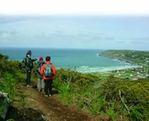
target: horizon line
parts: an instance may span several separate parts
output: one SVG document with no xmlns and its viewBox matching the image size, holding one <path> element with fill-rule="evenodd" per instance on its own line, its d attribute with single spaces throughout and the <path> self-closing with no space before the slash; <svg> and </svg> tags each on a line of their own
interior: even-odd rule
<svg viewBox="0 0 149 121">
<path fill-rule="evenodd" d="M 99 48 L 63 48 L 49 47 L 0 47 L 0 49 L 4 49 L 3 48 L 7 49 L 11 48 L 9 49 L 57 49 L 64 50 L 62 49 L 71 50 L 128 50 L 141 51 L 149 51 L 149 50 L 137 49 L 123 49 L 125 48 L 121 49 L 117 49 L 111 48 L 107 49 Z"/>
</svg>

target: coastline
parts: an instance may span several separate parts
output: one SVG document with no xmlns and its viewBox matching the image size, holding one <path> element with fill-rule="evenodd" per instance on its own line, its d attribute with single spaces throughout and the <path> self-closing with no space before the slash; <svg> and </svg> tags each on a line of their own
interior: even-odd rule
<svg viewBox="0 0 149 121">
<path fill-rule="evenodd" d="M 127 65 L 126 66 L 122 66 L 112 67 L 94 67 L 82 66 L 74 70 L 81 73 L 93 73 L 100 72 L 105 73 L 115 71 L 125 70 L 130 69 L 134 69 L 143 68 L 141 66 Z"/>
<path fill-rule="evenodd" d="M 104 56 L 115 60 L 118 61 L 122 61 L 130 64 L 131 65 L 137 65 L 137 68 L 131 68 L 119 70 L 113 71 L 114 76 L 117 77 L 131 79 L 133 80 L 146 79 L 144 78 L 148 79 L 149 77 L 149 51 L 145 51 L 129 50 L 105 50 L 107 51 L 103 51 L 100 55 L 100 56 Z"/>
</svg>

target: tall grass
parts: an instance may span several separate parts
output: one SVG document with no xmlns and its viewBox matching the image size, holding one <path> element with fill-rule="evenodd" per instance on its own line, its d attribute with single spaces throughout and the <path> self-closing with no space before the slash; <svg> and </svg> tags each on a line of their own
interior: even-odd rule
<svg viewBox="0 0 149 121">
<path fill-rule="evenodd" d="M 0 91 L 2 91 L 6 93 L 8 93 L 9 98 L 12 100 L 13 100 L 16 94 L 16 87 L 17 83 L 20 83 L 18 82 L 23 80 L 23 76 L 22 72 L 20 68 L 20 63 L 17 61 L 9 61 L 7 56 L 1 55 L 0 53 Z"/>
<path fill-rule="evenodd" d="M 149 81 L 147 80 L 132 81 L 113 77 L 112 75 L 108 76 L 93 74 L 83 74 L 76 72 L 68 70 L 67 71 L 62 69 L 60 70 L 59 70 L 56 78 L 54 82 L 54 86 L 58 89 L 60 99 L 66 104 L 76 105 L 79 109 L 92 113 L 93 115 L 102 114 L 110 116 L 108 117 L 113 121 L 122 120 L 126 120 L 141 121 L 139 120 L 147 121 L 149 118 L 149 97 L 148 99 L 149 91 Z"/>
</svg>

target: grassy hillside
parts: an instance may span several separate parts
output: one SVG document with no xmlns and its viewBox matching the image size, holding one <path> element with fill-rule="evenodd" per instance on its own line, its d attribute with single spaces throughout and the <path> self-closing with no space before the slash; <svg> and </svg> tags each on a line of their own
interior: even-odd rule
<svg viewBox="0 0 149 121">
<path fill-rule="evenodd" d="M 0 53 L 0 91 L 3 91 L 9 94 L 10 99 L 14 100 L 13 99 L 16 93 L 15 88 L 16 84 L 20 82 L 18 81 L 22 81 L 23 77 L 23 74 L 20 67 L 20 63 L 16 61 L 9 61 L 7 56 L 1 55 Z"/>
<path fill-rule="evenodd" d="M 100 54 L 108 57 L 109 57 L 118 59 L 123 60 L 130 62 L 134 64 L 136 64 L 140 65 L 145 66 L 149 65 L 149 51 L 139 51 L 125 50 L 107 50 L 109 51 L 104 51 Z"/>
<path fill-rule="evenodd" d="M 117 121 L 121 120 L 125 121 L 130 120 L 137 121 L 144 120 L 142 121 L 147 121 L 149 117 L 149 101 L 148 103 L 149 97 L 148 98 L 149 92 L 149 80 L 139 80 L 137 81 L 125 80 L 111 76 L 103 75 L 105 74 L 100 74 L 97 76 L 90 74 L 82 74 L 77 72 L 73 72 L 68 70 L 67 71 L 62 69 L 57 72 L 59 73 L 58 74 L 56 80 L 55 79 L 54 85 L 58 90 L 60 99 L 66 104 L 71 105 L 75 105 L 80 109 L 88 112 L 94 115 L 98 115 L 99 113 L 102 117 L 106 116 L 110 117 L 110 120 Z"/>
<path fill-rule="evenodd" d="M 63 103 L 71 106 L 73 105 L 78 107 L 78 109 L 85 111 L 95 116 L 108 117 L 109 120 L 116 121 L 147 121 L 149 118 L 149 78 L 136 80 L 127 79 L 123 79 L 118 77 L 114 77 L 114 73 L 111 73 L 111 75 L 102 73 L 94 74 L 84 74 L 73 71 L 68 70 L 60 69 L 57 73 L 54 83 L 54 87 L 58 90 L 58 97 Z M 15 98 L 16 94 L 18 97 L 18 92 L 16 91 L 16 87 L 19 83 L 24 81 L 24 77 L 22 69 L 19 62 L 15 61 L 9 61 L 6 56 L 0 55 L 0 90 L 8 93 L 12 102 Z M 20 94 L 20 99 L 23 105 L 23 98 Z"/>
</svg>

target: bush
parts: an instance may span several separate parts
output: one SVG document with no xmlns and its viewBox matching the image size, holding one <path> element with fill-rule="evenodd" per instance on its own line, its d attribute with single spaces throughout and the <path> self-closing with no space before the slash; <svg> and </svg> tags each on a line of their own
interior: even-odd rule
<svg viewBox="0 0 149 121">
<path fill-rule="evenodd" d="M 75 105 L 80 109 L 84 110 L 93 114 L 96 115 L 101 113 L 109 116 L 111 120 L 115 121 L 120 119 L 120 118 L 124 120 L 128 120 L 128 117 L 131 120 L 138 121 L 142 120 L 147 121 L 148 117 L 149 119 L 149 113 L 148 115 L 149 109 L 148 93 L 149 91 L 149 82 L 148 80 L 144 80 L 134 81 L 123 79 L 113 77 L 113 75 L 107 76 L 102 77 L 102 74 L 99 75 L 95 74 L 83 74 L 76 72 L 73 71 L 60 69 L 54 82 L 54 85 L 57 90 L 58 88 L 60 98 L 64 101 L 65 104 L 71 104 Z"/>
<path fill-rule="evenodd" d="M 111 78 L 111 77 L 103 84 L 102 91 L 102 95 L 105 95 L 108 102 L 118 102 L 120 106 L 121 105 L 122 105 L 121 107 L 127 111 L 128 117 L 129 115 L 132 120 L 140 121 L 138 120 L 147 120 L 149 117 L 149 113 L 147 113 L 149 109 L 149 97 L 148 99 L 149 91 L 149 81 L 147 80 L 132 81 L 130 80 L 124 80 L 116 78 Z M 119 92 L 121 92 L 121 96 L 120 94 Z M 119 110 L 121 109 L 116 109 Z"/>
<path fill-rule="evenodd" d="M 21 70 L 20 66 L 20 62 L 16 61 L 10 61 L 7 59 L 9 58 L 1 55 L 0 56 L 0 68 L 1 66 L 0 71 L 0 77 L 3 77 L 5 73 L 10 73 L 14 75 L 15 75 L 15 73 Z"/>
<path fill-rule="evenodd" d="M 7 73 L 3 76 L 6 78 L 3 78 L 3 80 L 0 85 L 0 90 L 6 93 L 8 93 L 10 99 L 13 100 L 16 94 L 16 88 L 15 90 L 16 82 L 16 81 L 13 77 L 13 75 Z"/>
</svg>

